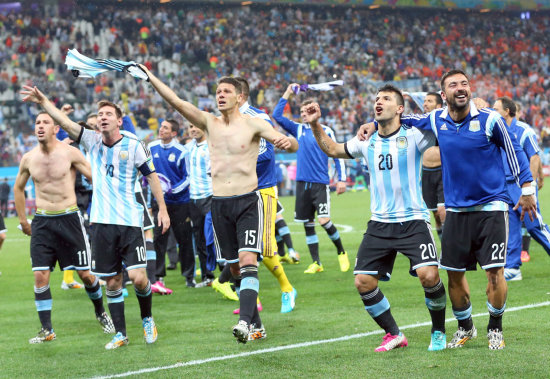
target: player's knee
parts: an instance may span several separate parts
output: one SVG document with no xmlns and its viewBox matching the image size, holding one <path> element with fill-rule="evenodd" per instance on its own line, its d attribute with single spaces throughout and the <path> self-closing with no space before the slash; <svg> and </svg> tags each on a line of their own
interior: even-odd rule
<svg viewBox="0 0 550 379">
<path fill-rule="evenodd" d="M 377 287 L 378 283 L 378 281 L 373 276 L 369 275 L 367 275 L 359 274 L 355 276 L 355 286 L 359 293 L 363 293 L 366 292 L 371 291 Z"/>
<path fill-rule="evenodd" d="M 426 288 L 433 287 L 439 283 L 440 279 L 438 271 L 437 266 L 428 266 L 423 270 L 417 270 L 417 274 L 422 286 Z"/>
<path fill-rule="evenodd" d="M 105 277 L 106 286 L 105 284 L 105 286 L 107 290 L 114 291 L 120 289 L 122 286 L 122 275 L 120 274 L 115 276 L 109 277 Z"/>
<path fill-rule="evenodd" d="M 326 217 L 319 217 L 318 220 L 321 225 L 323 225 L 329 222 L 330 220 L 330 218 Z"/>
<path fill-rule="evenodd" d="M 49 272 L 47 271 L 34 271 L 35 285 L 38 288 L 46 286 L 49 282 Z"/>
<path fill-rule="evenodd" d="M 241 267 L 248 265 L 257 265 L 258 258 L 257 257 L 257 253 L 245 251 L 239 253 L 239 263 Z"/>
<path fill-rule="evenodd" d="M 128 272 L 128 276 L 135 286 L 140 289 L 146 286 L 147 284 L 148 279 L 147 274 L 145 268 L 139 268 L 137 269 L 129 270 Z"/>
<path fill-rule="evenodd" d="M 486 274 L 488 281 L 488 285 L 493 288 L 499 287 L 500 286 L 504 283 L 505 284 L 504 274 L 504 270 L 501 266 L 500 268 L 487 269 Z"/>
<path fill-rule="evenodd" d="M 78 275 L 84 283 L 85 285 L 90 286 L 94 283 L 95 279 L 95 276 L 91 274 L 89 270 L 78 270 L 76 271 Z"/>
</svg>

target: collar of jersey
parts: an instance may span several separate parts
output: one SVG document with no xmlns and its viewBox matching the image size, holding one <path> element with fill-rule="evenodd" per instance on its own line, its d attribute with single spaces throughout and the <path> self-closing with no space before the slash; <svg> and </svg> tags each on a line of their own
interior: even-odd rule
<svg viewBox="0 0 550 379">
<path fill-rule="evenodd" d="M 103 145 L 109 148 L 112 148 L 113 147 L 121 141 L 124 137 L 123 133 L 122 135 L 121 133 L 121 138 L 115 142 L 111 145 L 106 144 L 102 139 L 102 141 Z"/>
<path fill-rule="evenodd" d="M 176 142 L 175 138 L 173 139 L 167 144 L 163 144 L 161 140 L 160 144 L 162 148 L 167 149 L 171 148 L 175 146 Z"/>
<path fill-rule="evenodd" d="M 250 108 L 250 106 L 248 102 L 247 101 L 239 108 L 239 112 L 242 113 L 243 113 Z"/>
<path fill-rule="evenodd" d="M 479 115 L 479 112 L 473 101 L 470 101 L 470 107 L 469 118 L 468 116 L 463 120 L 459 123 L 460 125 L 467 121 L 468 120 L 473 118 Z M 447 105 L 441 112 L 439 115 L 439 117 L 444 119 L 448 119 L 454 123 L 457 124 L 456 122 L 449 117 L 448 109 Z"/>
<path fill-rule="evenodd" d="M 386 139 L 391 137 L 400 132 L 400 131 L 403 126 L 402 124 L 398 129 L 388 135 L 381 135 L 379 132 L 380 130 L 378 129 L 378 136 L 381 138 Z"/>
</svg>

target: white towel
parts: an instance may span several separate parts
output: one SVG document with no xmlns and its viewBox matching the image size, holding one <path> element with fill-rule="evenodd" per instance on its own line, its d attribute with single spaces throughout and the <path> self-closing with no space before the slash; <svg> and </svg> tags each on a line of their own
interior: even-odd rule
<svg viewBox="0 0 550 379">
<path fill-rule="evenodd" d="M 302 84 L 293 88 L 293 91 L 297 94 L 300 92 L 305 92 L 309 90 L 322 91 L 329 91 L 334 89 L 335 87 L 344 85 L 343 80 L 335 80 L 337 81 L 319 83 L 315 84 Z"/>
<path fill-rule="evenodd" d="M 146 73 L 138 67 L 136 63 L 132 61 L 129 62 L 112 59 L 96 59 L 90 58 L 80 53 L 75 49 L 70 49 L 67 54 L 65 62 L 69 70 L 71 70 L 75 77 L 94 78 L 98 75 L 108 71 L 112 71 L 127 72 L 134 77 L 143 80 L 148 80 Z"/>
</svg>

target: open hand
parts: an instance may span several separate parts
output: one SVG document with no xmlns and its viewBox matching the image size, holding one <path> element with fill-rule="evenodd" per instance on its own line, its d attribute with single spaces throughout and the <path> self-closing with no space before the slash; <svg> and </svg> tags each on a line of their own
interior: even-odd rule
<svg viewBox="0 0 550 379">
<path fill-rule="evenodd" d="M 22 101 L 26 102 L 29 101 L 39 104 L 43 102 L 46 98 L 44 95 L 36 86 L 32 87 L 28 86 L 23 86 L 23 88 L 20 92 L 21 95 L 23 95 Z"/>
</svg>

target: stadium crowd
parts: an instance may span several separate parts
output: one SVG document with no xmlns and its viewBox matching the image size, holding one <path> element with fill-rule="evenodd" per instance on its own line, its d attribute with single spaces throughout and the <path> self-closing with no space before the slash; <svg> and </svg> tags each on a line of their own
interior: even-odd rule
<svg viewBox="0 0 550 379">
<path fill-rule="evenodd" d="M 498 97 L 506 95 L 523 104 L 523 118 L 535 127 L 545 146 L 550 146 L 550 56 L 547 43 L 550 30 L 550 18 L 544 14 L 534 14 L 530 20 L 524 20 L 514 13 L 469 13 L 466 21 L 463 11 L 335 9 L 329 12 L 315 8 L 263 7 L 253 10 L 249 7 L 219 6 L 208 8 L 180 4 L 169 7 L 135 9 L 119 3 L 115 5 L 63 7 L 41 4 L 19 12 L 0 15 L 0 93 L 4 93 L 2 101 L 17 99 L 17 92 L 22 85 L 33 83 L 44 88 L 59 107 L 64 101 L 75 104 L 74 119 L 82 120 L 99 99 L 107 98 L 122 104 L 138 127 L 155 129 L 163 118 L 173 118 L 183 121 L 177 113 L 167 107 L 148 85 L 121 73 L 101 75 L 94 79 L 75 79 L 63 63 L 67 50 L 73 48 L 88 56 L 134 60 L 154 69 L 182 98 L 189 99 L 205 110 L 214 110 L 214 86 L 220 75 L 244 75 L 250 82 L 252 103 L 270 112 L 289 82 L 311 83 L 342 79 L 346 85 L 334 91 L 318 94 L 325 122 L 334 129 L 338 140 L 348 139 L 361 123 L 371 119 L 372 95 L 382 82 L 393 81 L 403 90 L 414 91 L 438 90 L 438 78 L 449 68 L 463 68 L 472 78 L 474 94 L 492 103 Z M 28 142 L 33 118 L 39 108 L 25 104 L 18 119 L 6 120 L 0 139 L 3 165 L 14 165 L 32 143 Z M 289 103 L 291 113 L 298 113 L 299 99 Z"/>
</svg>

